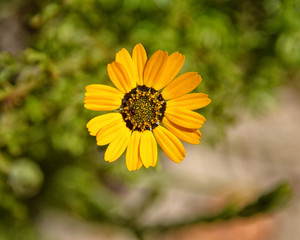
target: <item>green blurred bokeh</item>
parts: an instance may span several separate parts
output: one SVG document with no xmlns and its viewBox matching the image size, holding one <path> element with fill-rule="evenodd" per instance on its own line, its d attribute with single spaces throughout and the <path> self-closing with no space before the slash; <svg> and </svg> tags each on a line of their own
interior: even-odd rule
<svg viewBox="0 0 300 240">
<path fill-rule="evenodd" d="M 120 204 L 120 193 L 135 184 L 152 170 L 143 170 L 128 174 L 123 158 L 111 164 L 106 164 L 103 159 L 103 148 L 97 147 L 94 138 L 89 135 L 85 126 L 88 120 L 100 113 L 83 109 L 83 98 L 86 85 L 96 83 L 110 84 L 106 71 L 106 65 L 113 60 L 117 51 L 124 47 L 131 51 L 134 45 L 140 42 L 144 45 L 149 56 L 159 49 L 170 52 L 179 51 L 187 57 L 182 72 L 197 71 L 204 79 L 196 91 L 208 93 L 213 102 L 208 107 L 199 111 L 208 119 L 203 131 L 204 141 L 213 144 L 222 140 L 228 126 L 238 119 L 240 111 L 248 110 L 258 114 L 276 103 L 275 88 L 291 81 L 299 90 L 299 83 L 294 81 L 300 76 L 300 1 L 284 0 L 248 0 L 242 1 L 200 0 L 152 0 L 148 1 L 136 0 L 121 1 L 117 0 L 18 0 L 10 1 L 0 0 L 0 27 L 9 22 L 13 22 L 22 30 L 18 38 L 11 41 L 22 43 L 26 48 L 8 52 L 2 45 L 0 60 L 0 239 L 37 239 L 33 220 L 45 209 L 60 209 L 89 220 L 108 222 L 107 216 L 115 215 L 115 206 Z M 2 32 L 1 38 L 9 38 L 9 32 Z"/>
</svg>

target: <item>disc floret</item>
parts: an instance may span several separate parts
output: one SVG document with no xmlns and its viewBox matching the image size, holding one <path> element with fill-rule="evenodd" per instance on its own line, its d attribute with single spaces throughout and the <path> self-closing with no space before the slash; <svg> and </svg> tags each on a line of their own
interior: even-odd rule
<svg viewBox="0 0 300 240">
<path fill-rule="evenodd" d="M 119 109 L 128 128 L 133 131 L 139 131 L 152 130 L 159 125 L 163 118 L 166 107 L 166 104 L 162 96 L 159 92 L 152 88 L 146 87 L 144 84 L 143 86 L 139 85 L 128 93 L 125 94 L 120 109 Z"/>
</svg>

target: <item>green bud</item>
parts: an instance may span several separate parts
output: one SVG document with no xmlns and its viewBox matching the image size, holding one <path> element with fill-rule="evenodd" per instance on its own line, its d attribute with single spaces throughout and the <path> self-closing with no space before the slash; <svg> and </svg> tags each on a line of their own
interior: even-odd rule
<svg viewBox="0 0 300 240">
<path fill-rule="evenodd" d="M 26 159 L 21 159 L 16 161 L 11 165 L 11 166 L 9 174 L 8 182 L 12 189 L 17 195 L 21 197 L 28 198 L 32 197 L 39 193 L 41 187 L 44 179 L 44 177 L 43 173 L 38 165 L 34 162 L 30 160 Z"/>
</svg>

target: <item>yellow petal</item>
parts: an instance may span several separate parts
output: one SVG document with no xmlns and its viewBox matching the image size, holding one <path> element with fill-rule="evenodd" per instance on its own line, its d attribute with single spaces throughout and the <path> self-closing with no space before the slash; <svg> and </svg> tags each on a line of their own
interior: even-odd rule
<svg viewBox="0 0 300 240">
<path fill-rule="evenodd" d="M 121 92 L 125 93 L 129 92 L 132 88 L 132 78 L 131 80 L 124 66 L 118 62 L 113 62 L 110 64 L 108 64 L 107 69 L 108 74 L 110 78 L 113 83 Z"/>
<path fill-rule="evenodd" d="M 196 132 L 195 133 L 199 136 L 197 137 L 202 138 L 202 135 L 199 129 L 198 128 Z"/>
<path fill-rule="evenodd" d="M 87 109 L 95 111 L 111 111 L 115 110 L 119 108 L 121 104 L 121 101 L 117 101 L 111 102 L 112 101 L 94 100 L 89 100 L 91 101 L 86 101 L 86 104 L 84 104 L 84 107 Z"/>
<path fill-rule="evenodd" d="M 143 165 L 142 161 L 141 160 L 140 153 L 139 156 L 137 165 L 136 170 L 140 169 Z"/>
<path fill-rule="evenodd" d="M 123 129 L 127 128 L 125 123 L 122 118 L 122 120 L 118 120 L 114 121 L 100 129 L 100 130 L 97 134 L 96 139 L 97 137 L 97 144 L 100 146 L 108 144 L 118 138 L 122 131 L 126 131 Z"/>
<path fill-rule="evenodd" d="M 163 74 L 165 66 L 167 62 L 168 56 L 167 52 L 162 52 L 160 49 L 153 54 L 147 63 L 145 67 L 144 76 L 144 84 L 149 87 L 152 87 L 156 79 L 159 79 L 162 74 Z"/>
<path fill-rule="evenodd" d="M 93 84 L 91 85 L 86 86 L 86 94 L 90 95 L 90 96 L 98 94 L 110 94 L 117 98 L 123 99 L 124 94 L 117 89 L 116 88 L 105 85 L 99 84 Z"/>
<path fill-rule="evenodd" d="M 190 129 L 184 128 L 175 124 L 171 122 L 166 118 L 163 118 L 163 123 L 167 128 L 169 130 L 177 137 L 182 140 L 189 143 L 194 144 L 198 144 L 200 143 L 199 139 L 200 137 L 198 133 L 199 130 L 197 129 Z"/>
<path fill-rule="evenodd" d="M 91 110 L 100 111 L 111 111 L 117 109 L 121 106 L 121 98 L 122 100 L 124 94 L 115 88 L 109 86 L 98 84 L 91 84 L 93 85 L 88 85 L 86 88 L 85 98 L 84 103 L 85 103 L 84 107 Z"/>
<path fill-rule="evenodd" d="M 202 115 L 193 111 L 181 108 L 166 108 L 165 115 L 170 121 L 182 127 L 187 128 L 194 129 L 201 128 L 204 123 L 206 120 Z"/>
<path fill-rule="evenodd" d="M 134 63 L 137 67 L 138 73 L 138 77 L 137 84 L 139 85 L 143 85 L 143 76 L 145 67 L 147 60 L 147 55 L 145 50 L 143 46 L 139 42 L 134 48 L 132 54 L 132 58 Z"/>
<path fill-rule="evenodd" d="M 176 52 L 168 56 L 167 62 L 162 75 L 158 80 L 158 77 L 152 87 L 158 90 L 159 90 L 166 86 L 167 84 L 171 82 L 180 71 L 184 63 L 185 59 L 185 57 L 181 54 L 177 52 Z"/>
<path fill-rule="evenodd" d="M 89 100 L 95 99 L 99 99 L 110 100 L 117 99 L 121 100 L 123 98 L 119 98 L 119 96 L 108 92 L 86 92 L 85 95 L 85 102 Z"/>
<path fill-rule="evenodd" d="M 182 144 L 178 138 L 168 130 L 163 127 L 159 126 L 153 130 L 153 131 L 158 143 L 167 156 L 172 160 L 177 163 L 181 163 L 179 162 L 184 159 L 185 155 L 185 150 Z"/>
<path fill-rule="evenodd" d="M 162 94 L 163 98 L 166 99 L 176 98 L 186 94 L 193 90 L 194 89 L 200 84 L 201 80 L 202 80 L 200 75 L 199 75 L 195 72 L 189 72 L 179 76 L 175 79 L 163 89 Z"/>
<path fill-rule="evenodd" d="M 116 160 L 120 157 L 127 147 L 130 139 L 131 132 L 129 129 L 125 127 L 125 128 L 122 127 L 119 132 L 120 135 L 113 141 L 109 144 L 105 152 L 105 153 L 104 157 L 105 161 L 112 162 Z"/>
<path fill-rule="evenodd" d="M 192 94 L 187 94 L 177 98 L 167 101 L 167 108 L 184 108 L 189 110 L 193 110 L 201 108 L 207 106 L 211 101 L 207 96 L 206 94 L 200 93 L 190 93 Z"/>
<path fill-rule="evenodd" d="M 121 92 L 114 88 L 107 86 L 103 85 L 99 85 L 96 91 L 94 87 L 90 87 L 91 85 L 87 87 L 87 93 L 86 91 L 85 96 L 84 103 L 85 103 L 84 107 L 91 110 L 100 111 L 111 111 L 117 109 L 121 106 L 121 103 L 123 95 Z"/>
<path fill-rule="evenodd" d="M 147 130 L 142 133 L 140 145 L 140 154 L 143 165 L 147 168 L 151 166 L 153 167 L 156 165 L 157 159 L 157 144 L 155 139 L 151 131 Z"/>
<path fill-rule="evenodd" d="M 122 115 L 119 113 L 107 113 L 109 114 L 104 114 L 96 117 L 92 119 L 88 122 L 86 126 L 88 129 L 88 130 L 92 136 L 96 136 L 100 129 L 104 127 L 104 126 L 116 121 L 121 121 L 122 119 Z"/>
<path fill-rule="evenodd" d="M 126 165 L 129 171 L 133 171 L 139 169 L 142 165 L 139 155 L 141 133 L 137 131 L 133 131 L 133 132 L 130 138 L 126 153 Z"/>
<path fill-rule="evenodd" d="M 131 89 L 135 88 L 138 78 L 137 66 L 136 65 L 128 52 L 124 47 L 123 49 L 116 54 L 116 62 L 118 62 L 124 66 L 125 70 L 126 71 L 130 81 L 130 87 Z"/>
</svg>

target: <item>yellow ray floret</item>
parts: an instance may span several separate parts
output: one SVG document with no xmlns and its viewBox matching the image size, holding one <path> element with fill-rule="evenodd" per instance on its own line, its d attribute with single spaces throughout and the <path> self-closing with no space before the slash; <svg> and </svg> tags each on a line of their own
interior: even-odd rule
<svg viewBox="0 0 300 240">
<path fill-rule="evenodd" d="M 123 153 L 127 147 L 130 139 L 131 133 L 131 132 L 128 128 L 121 129 L 123 130 L 119 132 L 120 135 L 112 141 L 110 143 L 108 146 L 104 156 L 105 161 L 112 162 L 118 159 Z"/>
<path fill-rule="evenodd" d="M 146 64 L 144 72 L 144 84 L 149 87 L 152 87 L 156 80 L 159 79 L 160 79 L 161 75 L 163 75 L 165 69 L 166 63 L 167 65 L 168 56 L 167 52 L 164 52 L 160 50 L 157 51 L 157 52 L 153 54 L 153 55 Z"/>
<path fill-rule="evenodd" d="M 131 171 L 139 169 L 142 165 L 139 152 L 140 141 L 142 133 L 137 131 L 134 131 L 131 136 L 127 149 L 126 156 L 126 164 L 129 171 Z"/>
<path fill-rule="evenodd" d="M 190 93 L 192 94 L 187 94 L 177 98 L 171 100 L 167 102 L 167 107 L 170 108 L 182 108 L 190 110 L 193 110 L 202 108 L 208 105 L 211 101 L 206 94 L 200 93 Z"/>
<path fill-rule="evenodd" d="M 166 154 L 170 159 L 177 163 L 181 163 L 179 162 L 184 159 L 185 155 L 185 150 L 182 144 L 176 136 L 166 129 L 160 126 L 158 126 L 158 127 L 154 129 L 154 133 L 157 140 L 160 146 Z"/>
<path fill-rule="evenodd" d="M 143 165 L 147 168 L 151 166 L 153 167 L 156 165 L 157 159 L 157 146 L 156 141 L 151 131 L 147 130 L 142 133 L 140 145 L 140 154 Z"/>
<path fill-rule="evenodd" d="M 199 144 L 200 142 L 199 140 L 201 137 L 199 129 L 191 129 L 182 127 L 171 122 L 166 118 L 164 118 L 163 121 L 163 123 L 169 131 L 171 131 L 175 136 L 184 141 L 193 144 Z"/>
<path fill-rule="evenodd" d="M 143 76 L 144 70 L 147 60 L 147 56 L 146 52 L 144 48 L 141 44 L 137 44 L 134 48 L 132 52 L 132 58 L 134 63 L 137 67 L 138 75 L 137 84 L 139 85 L 143 85 Z"/>
<path fill-rule="evenodd" d="M 167 108 L 165 114 L 167 119 L 182 127 L 186 128 L 190 128 L 194 129 L 201 128 L 204 123 L 206 120 L 202 115 L 193 111 L 187 109 L 181 108 L 177 109 L 171 108 Z"/>
</svg>

